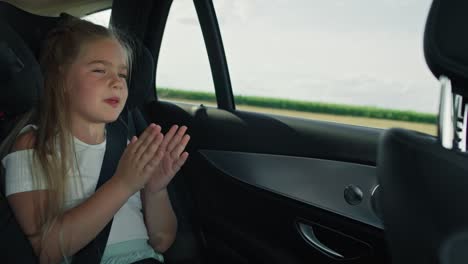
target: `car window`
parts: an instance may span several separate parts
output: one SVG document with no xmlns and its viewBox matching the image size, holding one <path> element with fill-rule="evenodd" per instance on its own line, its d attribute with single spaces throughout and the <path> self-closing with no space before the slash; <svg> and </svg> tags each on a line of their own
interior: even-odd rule
<svg viewBox="0 0 468 264">
<path fill-rule="evenodd" d="M 109 26 L 110 19 L 111 13 L 111 9 L 107 9 L 105 10 L 99 11 L 88 15 L 81 18 L 92 22 L 94 22 L 93 23 L 107 27 Z"/>
<path fill-rule="evenodd" d="M 292 1 L 280 0 L 236 0 L 213 0 L 219 23 L 225 49 L 237 109 L 286 115 L 380 128 L 404 127 L 434 134 L 439 91 L 438 83 L 426 66 L 423 54 L 423 32 L 425 20 L 430 6 L 431 0 L 387 1 L 361 0 L 351 1 L 335 0 L 321 1 L 299 0 Z"/>
<path fill-rule="evenodd" d="M 293 3 L 286 1 L 213 0 L 224 44 L 237 109 L 380 128 L 401 127 L 432 134 L 437 133 L 435 125 L 439 91 L 438 83 L 425 64 L 422 46 L 424 23 L 431 1 L 382 1 L 360 0 L 351 2 L 338 0 L 322 1 L 297 0 Z M 162 43 L 156 79 L 159 99 L 197 104 L 216 105 L 213 82 L 201 31 L 192 0 L 173 1 Z M 109 25 L 110 9 L 84 17 L 94 22 L 105 26 Z"/>
<path fill-rule="evenodd" d="M 201 29 L 193 2 L 192 0 L 177 0 L 172 3 L 162 41 L 157 69 L 156 78 L 157 93 L 159 99 L 206 105 L 217 106 L 216 99 L 214 93 L 215 90 L 208 57 Z"/>
</svg>

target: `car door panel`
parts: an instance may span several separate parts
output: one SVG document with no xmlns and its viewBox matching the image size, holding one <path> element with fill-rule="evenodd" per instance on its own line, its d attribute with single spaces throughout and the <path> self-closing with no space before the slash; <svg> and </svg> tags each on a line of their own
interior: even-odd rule
<svg viewBox="0 0 468 264">
<path fill-rule="evenodd" d="M 293 199 L 342 215 L 378 228 L 383 228 L 381 221 L 373 210 L 371 196 L 373 190 L 376 186 L 375 167 L 344 162 L 319 159 L 266 154 L 225 151 L 203 149 L 198 152 L 210 163 L 225 174 L 245 183 Z M 345 198 L 345 190 L 350 190 L 349 186 L 355 186 L 362 196 L 352 199 L 351 192 L 347 201 Z"/>
<path fill-rule="evenodd" d="M 375 170 L 376 145 L 380 130 L 326 122 L 237 111 L 228 111 L 209 107 L 160 101 L 151 103 L 145 110 L 149 120 L 162 125 L 164 129 L 175 123 L 188 125 L 192 139 L 188 149 L 191 155 L 181 172 L 176 176 L 176 180 L 185 179 L 189 186 L 198 220 L 202 227 L 205 245 L 213 263 L 295 263 L 389 263 L 389 258 L 386 252 L 382 224 L 372 209 L 370 195 L 376 185 Z M 357 205 L 349 205 L 344 198 L 345 187 L 351 184 L 360 187 L 363 192 L 363 201 Z M 319 246 L 311 244 L 302 231 L 310 229 Z"/>
</svg>

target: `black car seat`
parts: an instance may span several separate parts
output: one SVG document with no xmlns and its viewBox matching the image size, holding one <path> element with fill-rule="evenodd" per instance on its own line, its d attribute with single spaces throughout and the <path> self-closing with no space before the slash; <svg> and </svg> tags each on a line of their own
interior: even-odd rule
<svg viewBox="0 0 468 264">
<path fill-rule="evenodd" d="M 434 0 L 427 20 L 424 39 L 424 50 L 427 63 L 435 77 L 441 81 L 441 100 L 438 123 L 440 134 L 436 137 L 402 129 L 392 129 L 383 133 L 378 146 L 377 173 L 381 188 L 381 202 L 385 231 L 393 263 L 404 264 L 408 263 L 441 264 L 468 263 L 468 212 L 466 203 L 468 202 L 468 156 L 466 152 L 467 122 L 468 105 L 465 104 L 468 93 L 468 20 L 468 2 L 464 0 Z"/>
<path fill-rule="evenodd" d="M 47 34 L 65 15 L 61 17 L 48 17 L 36 15 L 22 10 L 6 2 L 0 2 L 0 79 L 1 83 L 0 90 L 0 144 L 5 138 L 17 121 L 19 116 L 31 109 L 38 101 L 43 92 L 41 71 L 37 61 L 41 44 Z M 146 127 L 146 121 L 138 107 L 150 98 L 151 88 L 154 81 L 154 62 L 150 53 L 139 41 L 133 41 L 134 60 L 129 87 L 129 95 L 126 107 L 126 111 L 122 113 L 121 117 L 127 124 L 131 134 L 137 134 Z M 17 224 L 4 196 L 4 189 L 2 183 L 0 195 L 0 263 L 35 263 L 35 257 L 29 242 Z"/>
<path fill-rule="evenodd" d="M 1 83 L 0 110 L 1 114 L 0 121 L 0 142 L 2 142 L 6 135 L 14 125 L 16 117 L 30 109 L 37 101 L 40 95 L 42 88 L 41 76 L 39 66 L 35 60 L 34 55 L 26 45 L 20 36 L 17 35 L 10 25 L 1 21 L 0 26 L 0 77 Z M 18 225 L 3 193 L 4 189 L 3 179 L 2 177 L 0 186 L 1 190 L 0 195 L 0 263 L 36 263 L 36 258 L 29 241 L 23 233 Z M 6 18 L 1 11 L 0 11 L 0 18 Z M 3 3 L 0 3 L 0 9 L 2 10 Z"/>
</svg>

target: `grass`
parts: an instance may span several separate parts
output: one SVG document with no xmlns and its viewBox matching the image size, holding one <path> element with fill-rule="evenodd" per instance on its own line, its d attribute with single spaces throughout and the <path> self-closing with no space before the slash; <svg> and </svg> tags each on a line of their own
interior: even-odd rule
<svg viewBox="0 0 468 264">
<path fill-rule="evenodd" d="M 419 123 L 432 124 L 436 124 L 436 116 L 432 114 L 409 111 L 386 109 L 374 107 L 356 106 L 335 104 L 305 101 L 252 96 L 240 96 L 235 96 L 235 101 L 236 105 L 240 105 L 297 111 L 313 113 L 318 113 L 343 116 L 361 117 L 370 118 L 393 120 Z M 214 93 L 189 91 L 185 90 L 178 90 L 166 88 L 158 88 L 158 95 L 162 98 L 193 100 L 204 101 L 216 103 L 216 98 Z"/>
</svg>

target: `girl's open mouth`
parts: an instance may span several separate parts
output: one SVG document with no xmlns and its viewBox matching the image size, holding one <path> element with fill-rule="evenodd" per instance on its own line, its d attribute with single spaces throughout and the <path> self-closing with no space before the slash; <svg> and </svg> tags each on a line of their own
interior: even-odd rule
<svg viewBox="0 0 468 264">
<path fill-rule="evenodd" d="M 115 108 L 119 105 L 120 99 L 116 97 L 113 97 L 111 98 L 103 100 L 110 105 Z"/>
</svg>

